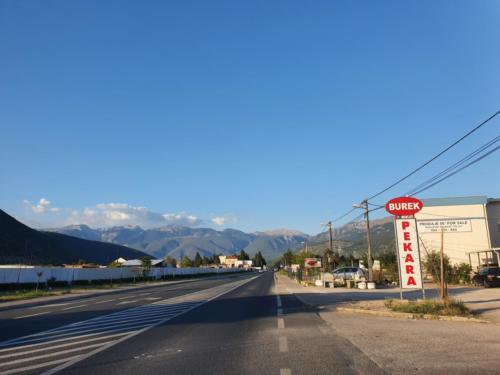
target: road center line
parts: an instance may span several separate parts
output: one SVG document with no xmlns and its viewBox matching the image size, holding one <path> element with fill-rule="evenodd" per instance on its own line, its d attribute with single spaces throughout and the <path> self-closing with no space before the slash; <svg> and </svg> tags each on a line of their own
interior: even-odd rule
<svg viewBox="0 0 500 375">
<path fill-rule="evenodd" d="M 26 315 L 12 318 L 15 319 L 19 319 L 31 317 L 36 316 L 42 315 L 50 313 L 50 311 L 46 311 L 48 312 L 35 313 L 35 314 Z"/>
<path fill-rule="evenodd" d="M 287 337 L 285 336 L 280 336 L 279 339 L 279 351 L 282 352 L 287 352 L 289 351 L 288 346 Z"/>
<path fill-rule="evenodd" d="M 63 310 L 68 310 L 78 308 L 87 306 L 87 304 L 82 304 L 84 305 L 79 305 L 65 308 L 61 309 Z"/>
<path fill-rule="evenodd" d="M 285 327 L 284 319 L 282 318 L 278 318 L 278 329 L 284 329 Z"/>
<path fill-rule="evenodd" d="M 114 301 L 114 299 L 110 299 L 108 300 L 101 301 L 97 302 L 92 303 L 94 304 L 100 304 L 108 302 Z"/>
</svg>

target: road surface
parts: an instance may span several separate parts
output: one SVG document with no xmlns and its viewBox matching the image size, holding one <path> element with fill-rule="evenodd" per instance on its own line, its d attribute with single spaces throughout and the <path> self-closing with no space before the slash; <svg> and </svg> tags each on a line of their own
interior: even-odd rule
<svg viewBox="0 0 500 375">
<path fill-rule="evenodd" d="M 272 271 L 211 278 L 144 290 L 124 291 L 116 294 L 14 309 L 0 310 L 1 335 L 0 352 L 0 375 L 15 374 L 102 374 L 111 375 L 146 374 L 322 374 L 378 374 L 383 372 L 377 365 L 348 341 L 337 335 L 316 313 L 289 294 L 277 295 Z"/>
</svg>

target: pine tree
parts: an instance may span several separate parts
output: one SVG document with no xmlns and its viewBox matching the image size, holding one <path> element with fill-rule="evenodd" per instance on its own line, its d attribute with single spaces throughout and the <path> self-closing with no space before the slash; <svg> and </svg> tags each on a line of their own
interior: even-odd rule
<svg viewBox="0 0 500 375">
<path fill-rule="evenodd" d="M 201 256 L 200 255 L 198 251 L 195 256 L 195 258 L 193 263 L 194 267 L 199 267 L 201 266 L 203 261 Z"/>
</svg>

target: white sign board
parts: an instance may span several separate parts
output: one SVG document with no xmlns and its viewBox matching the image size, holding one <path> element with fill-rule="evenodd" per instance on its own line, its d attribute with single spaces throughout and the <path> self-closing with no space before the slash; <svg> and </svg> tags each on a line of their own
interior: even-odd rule
<svg viewBox="0 0 500 375">
<path fill-rule="evenodd" d="M 441 233 L 441 231 L 446 232 L 472 232 L 471 224 L 471 220 L 467 219 L 447 219 L 441 220 L 432 220 L 418 221 L 418 233 Z"/>
<path fill-rule="evenodd" d="M 400 272 L 402 289 L 422 289 L 421 265 L 419 246 L 418 241 L 416 219 L 399 219 L 395 219 L 397 241 L 398 245 L 398 257 Z"/>
</svg>

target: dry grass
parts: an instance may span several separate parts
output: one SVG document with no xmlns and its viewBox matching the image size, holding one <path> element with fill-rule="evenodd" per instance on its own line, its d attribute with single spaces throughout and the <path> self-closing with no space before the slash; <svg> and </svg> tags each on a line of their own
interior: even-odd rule
<svg viewBox="0 0 500 375">
<path fill-rule="evenodd" d="M 469 317 L 472 316 L 471 312 L 463 302 L 450 298 L 449 298 L 444 301 L 438 300 L 426 300 L 401 302 L 390 299 L 385 300 L 385 306 L 393 311 L 398 312 L 411 313 L 420 315 L 451 316 Z"/>
</svg>

